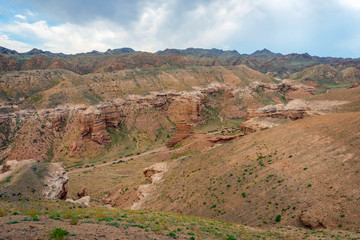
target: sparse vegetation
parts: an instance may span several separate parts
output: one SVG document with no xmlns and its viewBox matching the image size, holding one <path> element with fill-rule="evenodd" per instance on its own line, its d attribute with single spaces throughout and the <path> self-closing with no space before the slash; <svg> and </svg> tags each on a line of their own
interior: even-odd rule
<svg viewBox="0 0 360 240">
<path fill-rule="evenodd" d="M 69 232 L 68 231 L 61 228 L 55 228 L 51 231 L 50 236 L 50 237 L 56 240 L 61 240 L 65 238 L 65 236 L 69 234 Z"/>
</svg>

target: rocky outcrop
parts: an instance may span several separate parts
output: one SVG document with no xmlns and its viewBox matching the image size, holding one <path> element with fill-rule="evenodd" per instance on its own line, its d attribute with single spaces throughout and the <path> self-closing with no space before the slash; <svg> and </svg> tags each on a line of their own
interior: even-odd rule
<svg viewBox="0 0 360 240">
<path fill-rule="evenodd" d="M 62 163 L 53 163 L 49 164 L 48 172 L 44 179 L 44 183 L 46 186 L 44 190 L 43 189 L 43 194 L 46 198 L 53 199 L 66 199 L 67 194 L 68 190 L 68 176 L 64 169 L 62 165 Z"/>
<path fill-rule="evenodd" d="M 274 118 L 289 119 L 294 120 L 301 119 L 307 116 L 310 116 L 326 114 L 331 108 L 335 106 L 340 105 L 347 103 L 346 101 L 307 101 L 299 99 L 295 100 L 291 100 L 288 104 L 284 105 L 285 104 L 269 105 L 261 108 L 255 109 L 248 109 L 246 119 L 247 120 L 257 117 L 267 117 Z"/>
<path fill-rule="evenodd" d="M 159 182 L 162 178 L 163 173 L 167 171 L 168 168 L 167 163 L 163 162 L 159 162 L 161 163 L 157 163 L 147 168 L 145 168 L 143 173 L 147 180 L 150 184 L 154 183 L 155 184 Z"/>
<path fill-rule="evenodd" d="M 238 138 L 244 136 L 244 134 L 238 134 L 236 135 L 229 136 L 213 135 L 207 135 L 206 134 L 207 138 L 206 140 L 212 143 L 217 143 L 215 144 L 221 143 L 225 143 Z"/>
<path fill-rule="evenodd" d="M 152 191 L 154 191 L 156 187 L 156 185 L 160 183 L 165 172 L 168 171 L 168 164 L 165 162 L 161 162 L 153 165 L 149 167 L 144 169 L 144 174 L 147 179 L 149 183 L 149 184 L 144 185 L 140 185 L 137 191 L 137 193 L 138 201 L 134 202 L 132 206 L 131 205 L 131 209 L 136 210 L 141 208 L 146 199 L 146 197 L 150 195 Z"/>
<path fill-rule="evenodd" d="M 319 228 L 326 228 L 326 225 L 325 225 L 323 220 L 319 214 L 312 214 L 312 213 L 308 211 L 304 211 L 300 214 L 299 219 L 300 223 L 305 227 L 312 229 Z"/>
<path fill-rule="evenodd" d="M 244 134 L 248 134 L 260 131 L 278 126 L 279 126 L 286 123 L 290 121 L 291 120 L 284 119 L 280 119 L 268 117 L 255 117 L 242 123 L 240 128 L 244 131 Z"/>
<path fill-rule="evenodd" d="M 310 115 L 311 107 L 309 103 L 303 100 L 294 100 L 287 103 L 289 104 L 283 105 L 285 104 L 269 105 L 261 108 L 255 109 L 249 109 L 247 113 L 246 120 L 251 119 L 257 117 L 263 117 L 278 118 L 295 120 L 303 118 L 306 116 Z"/>
<path fill-rule="evenodd" d="M 182 121 L 176 124 L 175 131 L 167 146 L 171 148 L 172 147 L 176 145 L 185 139 L 189 137 L 194 134 L 193 127 L 193 126 L 185 121 L 185 120 Z"/>
<path fill-rule="evenodd" d="M 86 206 L 90 206 L 90 200 L 91 200 L 90 196 L 85 196 L 77 200 L 67 199 L 66 198 L 66 202 L 77 204 L 83 205 Z"/>
<path fill-rule="evenodd" d="M 13 171 L 18 165 L 18 161 L 16 160 L 8 160 L 10 161 L 6 161 L 1 167 L 0 165 L 0 173 L 5 173 L 11 171 Z"/>
<path fill-rule="evenodd" d="M 79 117 L 80 122 L 81 126 L 81 133 L 83 138 L 89 134 L 90 134 L 92 140 L 100 144 L 110 141 L 110 137 L 106 131 L 106 126 L 107 122 L 105 117 L 110 115 L 108 114 L 107 114 L 101 110 L 101 108 L 90 107 L 82 114 Z M 114 122 L 114 118 L 111 118 L 112 122 Z"/>
<path fill-rule="evenodd" d="M 87 189 L 88 188 L 83 188 L 79 193 L 78 191 L 77 196 L 80 198 L 84 197 L 89 195 Z"/>
<path fill-rule="evenodd" d="M 281 83 L 276 84 L 272 84 L 260 82 L 257 81 L 253 82 L 249 85 L 250 89 L 255 90 L 260 88 L 265 90 L 272 91 L 285 91 L 289 92 L 294 91 L 299 91 L 306 92 L 312 95 L 316 94 L 315 93 L 315 89 L 314 87 L 295 82 L 291 80 L 286 79 L 279 82 Z"/>
<path fill-rule="evenodd" d="M 69 111 L 69 109 L 65 108 L 57 108 L 53 109 L 50 109 L 40 110 L 38 113 L 40 117 L 44 120 L 48 119 L 50 121 L 46 123 L 46 127 L 49 129 L 53 129 L 57 132 L 59 132 L 62 126 Z"/>
<path fill-rule="evenodd" d="M 241 128 L 246 134 L 255 132 L 278 126 L 286 123 L 291 120 L 296 120 L 301 119 L 308 116 L 321 115 L 325 114 L 334 106 L 335 106 L 347 103 L 346 101 L 308 101 L 297 99 L 298 100 L 293 100 L 286 104 L 269 105 L 261 108 L 255 109 L 248 109 L 246 117 L 246 121 L 241 124 Z"/>
</svg>

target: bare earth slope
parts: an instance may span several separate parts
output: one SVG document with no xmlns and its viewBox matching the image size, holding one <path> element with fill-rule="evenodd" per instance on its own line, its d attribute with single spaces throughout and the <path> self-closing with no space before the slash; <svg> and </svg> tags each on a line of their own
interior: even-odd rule
<svg viewBox="0 0 360 240">
<path fill-rule="evenodd" d="M 274 224 L 334 228 L 340 227 L 356 229 L 359 224 L 360 175 L 358 166 L 360 153 L 359 145 L 360 141 L 360 113 L 342 113 L 324 116 L 312 117 L 253 134 L 203 153 L 185 158 L 179 161 L 175 167 L 166 172 L 162 181 L 145 204 L 143 208 L 180 212 L 194 215 L 212 217 L 234 222 L 256 226 L 266 225 L 270 226 Z M 275 220 L 277 215 L 281 215 L 281 220 L 278 224 Z"/>
</svg>

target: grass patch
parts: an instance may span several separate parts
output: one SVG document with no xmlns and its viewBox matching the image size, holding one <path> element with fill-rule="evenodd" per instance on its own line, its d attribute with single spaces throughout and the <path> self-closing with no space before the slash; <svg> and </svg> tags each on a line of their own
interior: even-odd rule
<svg viewBox="0 0 360 240">
<path fill-rule="evenodd" d="M 65 238 L 65 236 L 69 234 L 69 232 L 68 231 L 61 228 L 54 228 L 50 233 L 50 237 L 51 237 L 56 240 L 61 240 Z"/>
</svg>

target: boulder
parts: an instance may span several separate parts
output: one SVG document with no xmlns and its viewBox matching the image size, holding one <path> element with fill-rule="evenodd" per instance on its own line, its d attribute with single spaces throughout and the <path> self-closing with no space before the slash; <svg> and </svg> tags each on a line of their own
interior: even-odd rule
<svg viewBox="0 0 360 240">
<path fill-rule="evenodd" d="M 18 165 L 18 161 L 16 160 L 10 160 L 6 161 L 1 167 L 0 165 L 0 172 L 3 173 L 14 170 L 17 166 Z"/>
<path fill-rule="evenodd" d="M 87 189 L 88 188 L 83 188 L 79 193 L 78 191 L 77 196 L 80 198 L 87 196 L 89 196 Z"/>
<path fill-rule="evenodd" d="M 53 199 L 66 199 L 67 194 L 68 190 L 68 176 L 63 167 L 62 163 L 52 163 L 50 164 L 49 165 L 48 172 L 44 179 L 44 183 L 46 186 L 44 190 L 43 189 L 43 194 L 46 198 Z"/>
<path fill-rule="evenodd" d="M 90 200 L 91 200 L 90 196 L 85 196 L 77 200 L 67 199 L 66 202 L 77 204 L 83 205 L 85 206 L 89 206 L 90 204 Z"/>
<path fill-rule="evenodd" d="M 300 214 L 299 219 L 300 223 L 305 227 L 312 229 L 319 228 L 326 228 L 326 227 L 323 221 L 319 215 L 317 214 L 312 214 L 312 213 L 308 211 L 304 211 Z"/>
</svg>

